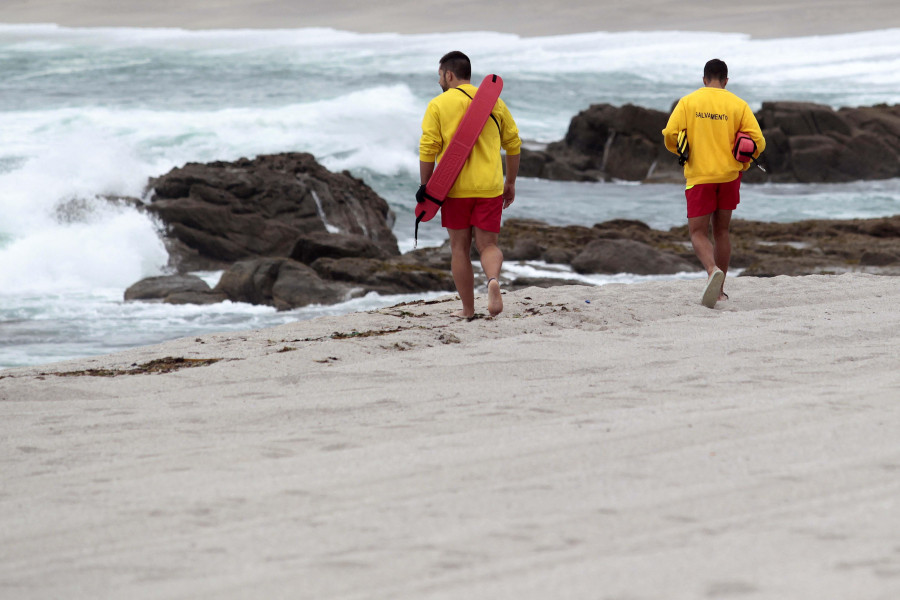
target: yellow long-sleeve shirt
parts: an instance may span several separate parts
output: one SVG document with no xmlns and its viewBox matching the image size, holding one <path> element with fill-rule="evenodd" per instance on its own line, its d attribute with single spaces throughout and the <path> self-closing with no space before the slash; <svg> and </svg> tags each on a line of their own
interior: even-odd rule
<svg viewBox="0 0 900 600">
<path fill-rule="evenodd" d="M 726 89 L 704 86 L 679 100 L 662 132 L 666 148 L 676 154 L 677 136 L 681 130 L 686 130 L 691 156 L 683 168 L 687 186 L 706 183 L 720 183 L 733 181 L 740 172 L 749 168 L 750 163 L 743 163 L 735 159 L 732 153 L 736 134 L 740 132 L 747 133 L 757 144 L 756 158 L 765 148 L 766 143 L 757 120 L 746 102 Z"/>
<path fill-rule="evenodd" d="M 504 184 L 500 149 L 506 150 L 507 155 L 514 156 L 520 154 L 521 142 L 516 124 L 502 99 L 498 99 L 492 112 L 494 119 L 488 119 L 481 133 L 448 196 L 458 198 L 487 198 L 502 195 Z M 423 117 L 419 151 L 421 162 L 438 162 L 448 146 L 478 88 L 470 84 L 461 84 L 458 89 L 452 88 L 431 100 Z"/>
</svg>

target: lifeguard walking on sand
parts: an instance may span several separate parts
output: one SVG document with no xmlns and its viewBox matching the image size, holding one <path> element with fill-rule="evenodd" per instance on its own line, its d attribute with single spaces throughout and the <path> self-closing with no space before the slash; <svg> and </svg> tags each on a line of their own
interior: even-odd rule
<svg viewBox="0 0 900 600">
<path fill-rule="evenodd" d="M 518 172 L 521 142 L 516 124 L 502 99 L 498 99 L 491 114 L 441 208 L 441 225 L 448 230 L 451 247 L 451 272 L 463 307 L 455 316 L 470 318 L 474 316 L 474 276 L 470 255 L 473 236 L 487 281 L 488 293 L 488 312 L 494 317 L 502 311 L 503 303 L 498 279 L 502 265 L 503 255 L 497 244 L 502 210 L 510 206 L 515 198 L 515 183 Z M 417 198 L 422 195 L 438 161 L 452 139 L 477 91 L 471 83 L 471 62 L 463 52 L 453 51 L 442 57 L 439 64 L 439 84 L 444 92 L 430 101 L 423 119 L 420 143 L 420 188 Z M 500 148 L 506 151 L 506 177 L 504 182 Z"/>
<path fill-rule="evenodd" d="M 736 158 L 735 144 L 738 133 L 746 133 L 757 146 L 751 157 L 756 158 L 765 148 L 765 141 L 756 118 L 746 102 L 725 89 L 728 79 L 727 65 L 719 59 L 712 59 L 706 63 L 703 76 L 703 87 L 680 99 L 674 109 L 662 134 L 666 148 L 679 156 L 679 162 L 684 165 L 689 232 L 694 252 L 708 273 L 708 281 L 701 300 L 703 305 L 712 308 L 717 301 L 729 298 L 724 291 L 724 282 L 730 260 L 731 248 L 729 233 L 731 217 L 740 200 L 740 187 L 743 171 L 749 168 L 751 156 Z M 711 223 L 713 241 L 708 237 Z"/>
</svg>

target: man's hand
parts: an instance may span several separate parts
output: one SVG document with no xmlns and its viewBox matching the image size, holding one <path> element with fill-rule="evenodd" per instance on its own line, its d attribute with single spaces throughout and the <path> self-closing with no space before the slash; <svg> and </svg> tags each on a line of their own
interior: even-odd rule
<svg viewBox="0 0 900 600">
<path fill-rule="evenodd" d="M 417 203 L 421 203 L 425 201 L 426 185 L 422 184 L 418 189 L 415 195 Z"/>
<path fill-rule="evenodd" d="M 505 209 L 509 207 L 513 203 L 515 199 L 515 183 L 506 182 L 504 186 L 503 195 L 504 202 L 502 207 Z"/>
</svg>

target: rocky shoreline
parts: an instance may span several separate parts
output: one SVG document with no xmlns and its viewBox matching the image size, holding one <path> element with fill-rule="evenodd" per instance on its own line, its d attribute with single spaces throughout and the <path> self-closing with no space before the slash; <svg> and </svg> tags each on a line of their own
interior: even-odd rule
<svg viewBox="0 0 900 600">
<path fill-rule="evenodd" d="M 331 173 L 306 153 L 285 153 L 227 162 L 191 163 L 148 181 L 148 203 L 124 199 L 157 218 L 170 258 L 172 274 L 144 279 L 125 290 L 125 300 L 205 304 L 227 300 L 272 306 L 285 310 L 312 304 L 332 304 L 369 293 L 399 294 L 453 290 L 449 247 L 419 249 L 401 255 L 392 229 L 395 218 L 386 201 L 349 172 Z M 900 177 L 900 105 L 835 110 L 817 105 L 780 102 L 764 104 L 758 117 L 770 144 L 761 158 L 769 173 L 751 169 L 745 180 L 822 182 Z M 900 275 L 900 216 L 865 220 L 817 220 L 783 224 L 734 220 L 732 266 L 746 276 L 798 275 L 855 272 Z M 577 274 L 671 274 L 701 270 L 689 244 L 686 226 L 656 231 L 639 221 L 619 220 L 587 226 L 552 226 L 536 220 L 508 219 L 501 230 L 500 243 L 507 261 L 535 261 L 568 266 Z M 521 175 L 564 180 L 638 180 L 646 182 L 683 181 L 679 166 L 658 140 L 667 114 L 632 106 L 596 105 L 574 117 L 565 139 L 540 150 L 524 151 Z M 506 289 L 579 283 L 571 279 L 518 278 L 502 282 Z M 214 288 L 190 272 L 221 269 L 225 272 Z"/>
</svg>

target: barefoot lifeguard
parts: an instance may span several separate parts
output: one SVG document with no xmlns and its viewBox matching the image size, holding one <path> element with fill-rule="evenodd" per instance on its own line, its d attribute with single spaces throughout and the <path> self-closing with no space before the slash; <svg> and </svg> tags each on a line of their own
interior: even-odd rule
<svg viewBox="0 0 900 600">
<path fill-rule="evenodd" d="M 498 97 L 487 121 L 471 147 L 467 158 L 440 206 L 442 224 L 448 231 L 451 249 L 451 271 L 463 308 L 456 315 L 467 319 L 474 315 L 474 276 L 470 254 L 473 241 L 479 254 L 481 265 L 488 282 L 488 311 L 492 317 L 502 313 L 503 303 L 498 279 L 502 267 L 503 255 L 497 244 L 503 210 L 511 205 L 515 198 L 515 181 L 518 173 L 521 142 L 516 124 L 503 100 Z M 457 131 L 462 129 L 469 110 L 478 100 L 478 89 L 471 85 L 471 63 L 465 54 L 454 50 L 441 58 L 438 72 L 440 86 L 444 92 L 430 101 L 423 119 L 420 146 L 420 190 L 427 191 L 432 176 L 437 177 L 434 163 L 446 155 L 448 161 L 453 160 L 452 151 Z M 505 181 L 503 175 L 501 149 L 506 153 Z M 432 215 L 426 212 L 418 221 L 424 221 Z M 421 197 L 424 205 L 427 196 Z"/>
</svg>

